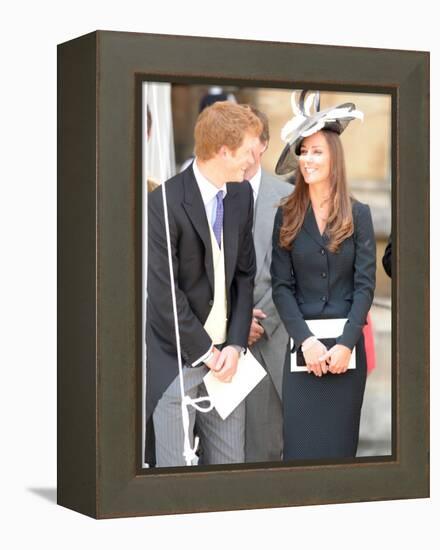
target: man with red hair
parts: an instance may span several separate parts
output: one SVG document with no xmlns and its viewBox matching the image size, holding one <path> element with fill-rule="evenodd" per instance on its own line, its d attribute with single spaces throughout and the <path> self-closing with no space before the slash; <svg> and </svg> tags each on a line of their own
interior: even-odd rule
<svg viewBox="0 0 440 550">
<path fill-rule="evenodd" d="M 235 374 L 240 352 L 246 347 L 252 315 L 255 256 L 252 237 L 253 205 L 252 189 L 248 183 L 242 183 L 247 169 L 253 162 L 253 150 L 261 132 L 261 123 L 248 107 L 226 102 L 217 102 L 203 111 L 198 117 L 195 128 L 195 160 L 187 169 L 166 182 L 166 192 L 174 279 L 170 282 L 163 205 L 161 188 L 149 194 L 148 229 L 147 322 L 146 327 L 147 351 L 147 391 L 146 416 L 154 423 L 156 466 L 173 466 L 186 465 L 183 453 L 184 432 L 182 423 L 181 394 L 170 284 L 175 286 L 185 393 L 192 400 L 205 394 L 203 378 L 210 368 L 221 382 L 228 383 Z M 203 450 L 202 463 L 209 464 L 244 462 L 244 403 L 242 403 L 223 421 L 215 410 L 202 413 L 189 406 L 189 435 L 193 444 L 194 429 L 200 437 Z"/>
</svg>

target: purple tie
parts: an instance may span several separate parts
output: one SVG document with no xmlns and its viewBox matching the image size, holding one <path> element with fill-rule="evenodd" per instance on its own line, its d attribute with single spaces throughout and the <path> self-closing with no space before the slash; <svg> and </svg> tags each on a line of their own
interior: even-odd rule
<svg viewBox="0 0 440 550">
<path fill-rule="evenodd" d="M 216 215 L 215 220 L 213 226 L 213 231 L 220 249 L 221 247 L 221 238 L 223 222 L 223 195 L 224 193 L 221 189 L 216 196 L 217 203 L 216 208 Z"/>
</svg>

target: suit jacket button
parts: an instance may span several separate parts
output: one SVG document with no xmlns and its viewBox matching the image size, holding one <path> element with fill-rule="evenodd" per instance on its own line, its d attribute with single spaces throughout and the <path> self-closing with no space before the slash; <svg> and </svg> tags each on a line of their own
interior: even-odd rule
<svg viewBox="0 0 440 550">
<path fill-rule="evenodd" d="M 325 255 L 325 250 L 323 247 L 320 251 L 321 255 Z"/>
<path fill-rule="evenodd" d="M 213 306 L 214 302 L 213 300 L 209 300 L 209 305 L 212 306 Z"/>
<path fill-rule="evenodd" d="M 324 296 L 320 299 L 324 302 L 328 301 L 327 300 L 327 296 Z"/>
<path fill-rule="evenodd" d="M 322 278 L 326 278 L 327 276 L 326 272 L 322 272 L 321 275 Z"/>
</svg>

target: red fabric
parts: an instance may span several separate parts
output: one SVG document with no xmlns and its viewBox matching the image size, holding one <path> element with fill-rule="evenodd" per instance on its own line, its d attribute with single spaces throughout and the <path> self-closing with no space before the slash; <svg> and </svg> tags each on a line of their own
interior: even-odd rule
<svg viewBox="0 0 440 550">
<path fill-rule="evenodd" d="M 364 327 L 363 332 L 365 345 L 367 368 L 367 374 L 371 372 L 375 369 L 376 365 L 376 356 L 374 338 L 372 320 L 369 312 L 367 318 L 367 323 Z"/>
</svg>

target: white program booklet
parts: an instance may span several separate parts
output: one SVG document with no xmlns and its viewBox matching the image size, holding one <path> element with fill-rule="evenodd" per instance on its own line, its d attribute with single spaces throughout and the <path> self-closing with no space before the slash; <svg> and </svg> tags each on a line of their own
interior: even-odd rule
<svg viewBox="0 0 440 550">
<path fill-rule="evenodd" d="M 232 411 L 236 408 L 267 374 L 265 370 L 248 349 L 246 354 L 241 354 L 236 373 L 229 383 L 219 381 L 214 375 L 212 371 L 208 372 L 203 379 L 208 393 L 214 406 L 222 419 L 226 419 Z"/>
<path fill-rule="evenodd" d="M 345 324 L 347 321 L 346 317 L 341 319 L 333 319 L 311 320 L 305 321 L 313 334 L 319 339 L 332 338 L 336 338 L 342 335 Z M 291 354 L 291 372 L 302 372 L 307 371 L 307 367 L 302 365 L 297 365 L 297 353 L 295 352 Z M 349 364 L 348 369 L 356 369 L 356 348 L 354 348 L 352 352 Z M 291 339 L 291 347 L 293 347 L 293 342 Z"/>
</svg>

